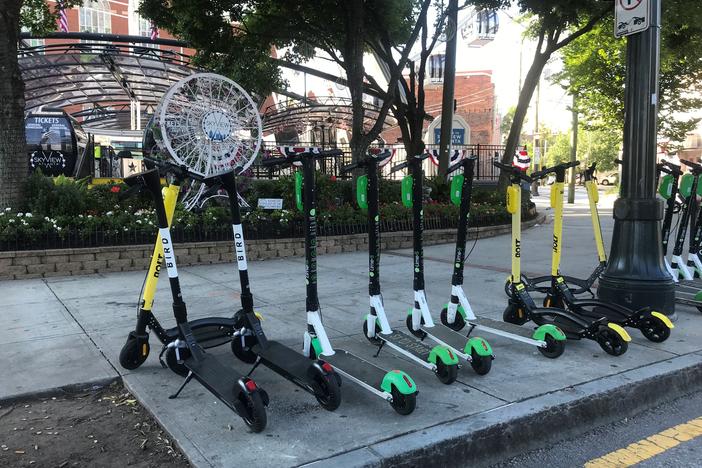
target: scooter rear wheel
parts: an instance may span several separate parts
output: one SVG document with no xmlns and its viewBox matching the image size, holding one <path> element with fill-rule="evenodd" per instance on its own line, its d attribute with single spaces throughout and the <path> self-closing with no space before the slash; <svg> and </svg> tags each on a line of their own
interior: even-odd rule
<svg viewBox="0 0 702 468">
<path fill-rule="evenodd" d="M 438 359 L 436 363 L 437 368 L 436 375 L 437 377 L 443 384 L 448 385 L 452 384 L 457 379 L 458 371 L 458 364 L 444 364 L 444 362 Z"/>
<path fill-rule="evenodd" d="M 254 433 L 259 433 L 263 431 L 267 423 L 267 417 L 264 402 L 259 392 L 248 393 L 250 394 L 242 393 L 242 398 L 241 396 L 245 414 L 241 415 L 247 426 L 249 426 Z"/>
<path fill-rule="evenodd" d="M 628 348 L 628 344 L 621 336 L 611 329 L 603 326 L 599 330 L 597 334 L 596 339 L 601 348 L 607 353 L 613 356 L 619 356 L 624 354 Z"/>
<path fill-rule="evenodd" d="M 648 316 L 642 320 L 639 326 L 642 334 L 650 341 L 658 343 L 663 342 L 669 338 L 670 334 L 670 328 L 657 317 L 653 316 Z"/>
<path fill-rule="evenodd" d="M 392 386 L 391 392 L 393 400 L 391 403 L 392 408 L 400 415 L 407 415 L 411 414 L 414 410 L 416 406 L 416 393 L 404 394 L 398 391 L 395 386 Z"/>
<path fill-rule="evenodd" d="M 445 326 L 455 331 L 459 331 L 463 329 L 466 323 L 463 317 L 460 313 L 456 313 L 455 319 L 454 323 L 449 323 L 447 317 L 448 307 L 444 307 L 441 311 L 440 316 L 441 323 Z"/>
<path fill-rule="evenodd" d="M 493 358 L 492 356 L 482 356 L 476 353 L 474 349 L 471 352 L 471 360 L 470 364 L 474 371 L 479 375 L 485 375 L 489 373 L 491 369 Z"/>
<path fill-rule="evenodd" d="M 315 380 L 317 388 L 314 394 L 316 399 L 325 410 L 332 411 L 336 410 L 341 405 L 341 397 L 340 380 L 334 372 L 333 374 L 323 375 L 319 375 Z"/>
<path fill-rule="evenodd" d="M 565 340 L 557 340 L 550 335 L 546 335 L 544 339 L 547 345 L 546 347 L 538 347 L 539 352 L 544 356 L 550 359 L 555 359 L 559 357 L 564 353 L 565 349 Z"/>
</svg>

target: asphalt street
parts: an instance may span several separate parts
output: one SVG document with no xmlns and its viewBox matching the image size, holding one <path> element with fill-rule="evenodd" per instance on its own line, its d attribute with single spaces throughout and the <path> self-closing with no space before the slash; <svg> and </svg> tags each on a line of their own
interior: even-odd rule
<svg viewBox="0 0 702 468">
<path fill-rule="evenodd" d="M 702 391 L 671 401 L 631 417 L 624 418 L 614 423 L 596 428 L 575 437 L 558 442 L 552 446 L 525 453 L 493 466 L 493 468 L 505 468 L 509 467 L 534 468 L 572 466 L 587 466 L 588 468 L 633 466 L 648 467 L 702 467 Z"/>
</svg>

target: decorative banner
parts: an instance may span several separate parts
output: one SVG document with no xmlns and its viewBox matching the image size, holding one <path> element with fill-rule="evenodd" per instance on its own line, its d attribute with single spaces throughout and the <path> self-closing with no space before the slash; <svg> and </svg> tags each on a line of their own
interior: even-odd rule
<svg viewBox="0 0 702 468">
<path fill-rule="evenodd" d="M 453 149 L 450 153 L 449 167 L 450 167 L 461 159 L 465 156 L 466 150 Z M 425 150 L 429 155 L 429 159 L 435 166 L 439 166 L 439 149 Z"/>
</svg>

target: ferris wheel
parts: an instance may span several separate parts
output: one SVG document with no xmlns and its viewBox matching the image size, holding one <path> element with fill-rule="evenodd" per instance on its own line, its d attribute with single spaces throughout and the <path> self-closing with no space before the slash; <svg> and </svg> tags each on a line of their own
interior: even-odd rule
<svg viewBox="0 0 702 468">
<path fill-rule="evenodd" d="M 197 73 L 184 78 L 173 85 L 163 97 L 155 113 L 154 137 L 159 146 L 178 164 L 203 177 L 207 177 L 234 170 L 241 172 L 252 164 L 260 150 L 262 138 L 262 125 L 258 109 L 251 97 L 235 82 L 223 76 L 211 73 Z"/>
</svg>

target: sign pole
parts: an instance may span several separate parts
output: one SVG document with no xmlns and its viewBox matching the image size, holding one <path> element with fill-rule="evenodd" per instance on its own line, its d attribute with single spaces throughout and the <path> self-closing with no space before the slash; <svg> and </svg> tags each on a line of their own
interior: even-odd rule
<svg viewBox="0 0 702 468">
<path fill-rule="evenodd" d="M 627 2 L 649 8 L 638 8 L 638 19 L 643 14 L 650 27 L 642 32 L 629 32 L 627 47 L 627 69 L 625 99 L 625 114 L 620 198 L 615 201 L 613 214 L 615 221 L 608 265 L 599 282 L 598 293 L 599 298 L 635 309 L 646 306 L 673 316 L 675 309 L 675 284 L 663 265 L 660 223 L 663 217 L 663 201 L 656 199 L 656 166 L 659 54 L 661 17 L 660 0 L 617 0 L 618 8 L 628 6 Z M 619 17 L 614 29 L 624 29 Z"/>
<path fill-rule="evenodd" d="M 440 149 L 439 154 L 439 174 L 442 176 L 446 174 L 449 164 L 449 154 L 453 133 L 452 129 L 453 123 L 453 116 L 456 52 L 458 31 L 457 30 L 458 0 L 450 0 L 448 6 L 448 12 L 446 20 L 446 42 L 445 65 L 443 79 L 442 112 L 441 117 Z"/>
</svg>

